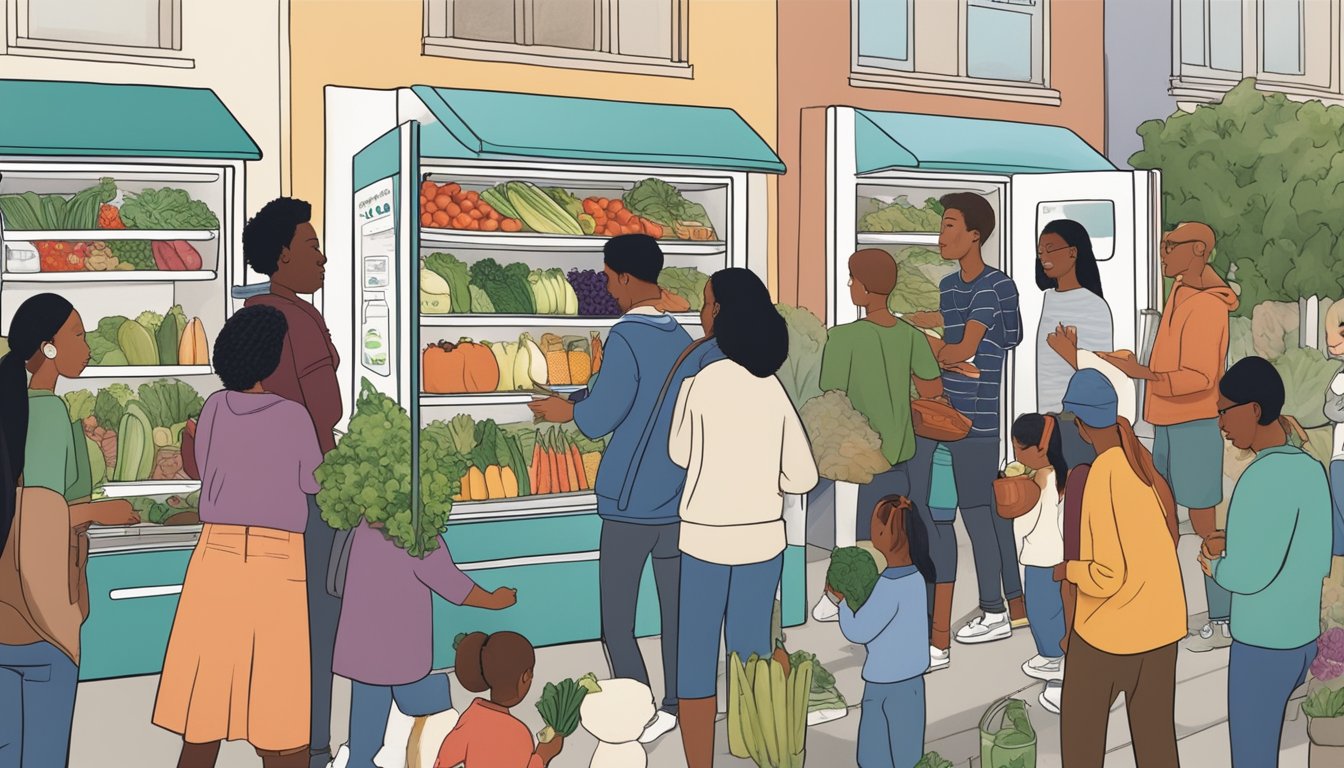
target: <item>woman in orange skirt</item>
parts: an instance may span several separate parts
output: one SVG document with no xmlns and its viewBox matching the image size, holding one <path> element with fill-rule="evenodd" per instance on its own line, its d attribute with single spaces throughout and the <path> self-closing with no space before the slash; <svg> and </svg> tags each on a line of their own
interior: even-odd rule
<svg viewBox="0 0 1344 768">
<path fill-rule="evenodd" d="M 260 383 L 278 367 L 286 330 L 285 316 L 269 307 L 252 307 L 233 314 L 215 343 L 214 366 L 226 388 L 207 399 L 196 432 L 196 458 L 202 481 L 200 512 L 203 528 L 188 569 L 164 663 L 153 722 L 184 737 L 178 768 L 213 768 L 222 740 L 246 740 L 257 750 L 266 768 L 306 768 L 308 760 L 310 686 L 308 624 L 303 535 L 307 517 L 307 495 L 318 491 L 313 471 L 322 459 L 312 421 L 303 406 L 264 391 Z"/>
</svg>

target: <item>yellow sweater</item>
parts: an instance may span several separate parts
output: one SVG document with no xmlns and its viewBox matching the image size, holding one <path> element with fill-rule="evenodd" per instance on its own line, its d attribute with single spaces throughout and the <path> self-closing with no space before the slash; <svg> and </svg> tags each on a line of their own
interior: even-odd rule
<svg viewBox="0 0 1344 768">
<path fill-rule="evenodd" d="M 1110 654 L 1127 655 L 1148 652 L 1178 641 L 1187 634 L 1187 618 L 1183 584 L 1177 556 L 1157 494 L 1132 471 L 1121 448 L 1109 449 L 1094 461 L 1085 485 L 1080 533 L 1080 560 L 1067 563 L 1067 579 L 1079 587 L 1073 629 L 1090 645 Z"/>
</svg>

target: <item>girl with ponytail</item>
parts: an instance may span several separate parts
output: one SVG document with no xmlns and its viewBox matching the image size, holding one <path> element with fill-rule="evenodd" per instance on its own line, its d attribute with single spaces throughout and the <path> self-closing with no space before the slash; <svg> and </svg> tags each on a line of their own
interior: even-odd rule
<svg viewBox="0 0 1344 768">
<path fill-rule="evenodd" d="M 1068 470 L 1065 460 L 1060 424 L 1056 416 L 1031 413 L 1019 416 L 1011 427 L 1015 460 L 1033 470 L 1040 493 L 1034 508 L 1013 520 L 1019 562 L 1024 566 L 1024 585 L 1030 630 L 1036 643 L 1037 655 L 1024 663 L 1022 669 L 1027 676 L 1049 682 L 1063 679 L 1063 642 L 1066 630 L 1064 605 L 1060 589 L 1054 579 L 1055 568 L 1063 561 L 1064 546 L 1061 503 Z"/>
<path fill-rule="evenodd" d="M 21 682 L 22 696 L 16 696 L 18 686 L 6 687 L 0 699 L 0 716 L 19 739 L 0 748 L 5 765 L 61 766 L 66 765 L 78 674 L 80 628 L 89 611 L 85 575 L 88 550 L 86 531 L 90 524 L 119 525 L 137 522 L 129 503 L 120 499 L 89 504 L 92 477 L 81 425 L 73 424 L 63 400 L 54 393 L 60 378 L 78 378 L 89 361 L 89 352 L 81 317 L 67 300 L 55 294 L 40 294 L 25 300 L 9 324 L 9 351 L 0 361 L 0 552 L 0 673 Z M 21 544 L 25 554 L 21 569 L 18 554 Z"/>
<path fill-rule="evenodd" d="M 489 692 L 489 699 L 478 698 L 468 707 L 440 749 L 434 768 L 454 768 L 462 763 L 467 768 L 544 768 L 563 748 L 563 737 L 557 734 L 552 740 L 538 745 L 534 752 L 528 728 L 508 711 L 525 699 L 533 683 L 535 652 L 527 638 L 512 632 L 501 632 L 488 635 L 477 631 L 463 638 L 456 651 L 455 674 L 467 690 L 476 693 Z"/>
</svg>

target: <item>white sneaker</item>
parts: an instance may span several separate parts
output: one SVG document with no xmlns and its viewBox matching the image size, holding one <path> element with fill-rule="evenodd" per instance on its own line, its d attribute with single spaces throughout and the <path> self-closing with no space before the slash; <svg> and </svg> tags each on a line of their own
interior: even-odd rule
<svg viewBox="0 0 1344 768">
<path fill-rule="evenodd" d="M 813 619 L 819 622 L 839 622 L 839 607 L 827 594 L 823 593 L 822 597 L 814 607 L 812 613 Z"/>
<path fill-rule="evenodd" d="M 1200 638 L 1206 640 L 1214 639 L 1215 631 L 1222 635 L 1222 639 L 1231 641 L 1232 637 L 1230 631 L 1230 622 L 1225 619 L 1220 621 L 1212 621 L 1203 626 L 1199 633 Z"/>
<path fill-rule="evenodd" d="M 807 727 L 813 727 L 844 718 L 847 715 L 848 709 L 831 709 L 827 710 L 819 710 L 807 713 Z"/>
<path fill-rule="evenodd" d="M 945 669 L 950 665 L 950 650 L 945 650 L 939 649 L 930 645 L 930 663 L 929 672 Z"/>
<path fill-rule="evenodd" d="M 1045 710 L 1054 714 L 1059 715 L 1061 711 L 1062 697 L 1062 682 L 1056 682 L 1052 681 L 1047 683 L 1039 697 L 1039 701 Z"/>
<path fill-rule="evenodd" d="M 1044 681 L 1062 680 L 1063 675 L 1063 657 L 1049 658 L 1038 655 L 1023 664 L 1022 669 L 1027 676 Z"/>
<path fill-rule="evenodd" d="M 645 729 L 638 741 L 642 744 L 650 744 L 677 727 L 677 717 L 666 711 L 659 710 L 654 719 Z"/>
<path fill-rule="evenodd" d="M 956 632 L 955 639 L 959 642 L 965 644 L 980 644 L 998 641 L 1010 638 L 1012 634 L 1012 627 L 1007 613 L 997 614 L 986 613 L 974 619 Z"/>
<path fill-rule="evenodd" d="M 346 768 L 349 758 L 349 750 L 347 745 L 342 745 L 337 752 L 333 760 L 329 763 L 328 768 Z"/>
</svg>

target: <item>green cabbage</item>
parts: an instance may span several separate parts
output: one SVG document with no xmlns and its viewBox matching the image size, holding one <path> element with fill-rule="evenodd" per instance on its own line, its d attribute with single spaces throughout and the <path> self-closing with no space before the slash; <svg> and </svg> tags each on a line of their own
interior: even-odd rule
<svg viewBox="0 0 1344 768">
<path fill-rule="evenodd" d="M 807 401 L 800 410 L 800 415 L 809 438 L 820 476 L 831 480 L 863 484 L 869 483 L 875 475 L 889 469 L 890 465 L 882 451 L 881 439 L 863 415 L 856 410 L 844 392 L 833 390 Z"/>
<path fill-rule="evenodd" d="M 201 414 L 204 402 L 200 394 L 192 387 L 183 381 L 163 379 L 141 385 L 138 391 L 139 399 L 153 428 L 169 428 Z"/>
<path fill-rule="evenodd" d="M 115 432 L 119 427 L 126 410 L 126 405 L 134 399 L 134 394 L 128 385 L 118 383 L 109 386 L 99 391 L 95 401 L 93 414 L 99 427 Z"/>
<path fill-rule="evenodd" d="M 78 390 L 67 393 L 63 397 L 72 422 L 81 422 L 86 418 L 93 415 L 96 401 L 96 396 L 88 390 Z"/>
<path fill-rule="evenodd" d="M 692 311 L 698 311 L 703 308 L 704 298 L 704 288 L 710 277 L 697 269 L 689 268 L 665 267 L 661 272 L 658 281 L 660 287 L 670 293 L 675 294 L 685 299 L 690 303 Z"/>
<path fill-rule="evenodd" d="M 111 353 L 120 352 L 118 333 L 122 324 L 129 320 L 122 315 L 102 318 L 94 331 L 86 332 L 86 340 L 90 348 L 90 363 L 95 366 L 103 364 L 103 360 Z"/>
<path fill-rule="evenodd" d="M 688 200 L 671 184 L 656 178 L 649 178 L 638 183 L 623 196 L 624 205 L 637 215 L 655 222 L 670 230 L 675 228 L 677 222 L 692 222 L 707 227 L 713 227 L 705 207 Z"/>
<path fill-rule="evenodd" d="M 841 594 L 852 611 L 858 611 L 866 601 L 876 585 L 879 576 L 876 562 L 870 553 L 860 547 L 841 547 L 835 549 L 832 553 L 826 577 L 826 585 Z"/>
<path fill-rule="evenodd" d="M 789 336 L 789 347 L 787 357 L 777 376 L 796 409 L 800 409 L 805 403 L 822 394 L 820 387 L 820 374 L 822 353 L 827 340 L 826 328 L 820 319 L 806 309 L 779 304 L 775 307 L 785 319 Z"/>
<path fill-rule="evenodd" d="M 121 219 L 129 229 L 156 229 L 160 230 L 189 229 L 213 230 L 219 228 L 219 220 L 206 204 L 192 199 L 185 190 L 164 188 L 160 189 L 147 189 L 137 194 L 128 193 L 120 212 Z"/>
<path fill-rule="evenodd" d="M 864 211 L 860 213 L 859 228 L 861 232 L 910 232 L 931 233 L 940 231 L 943 209 L 936 199 L 929 198 L 923 207 L 918 207 L 908 202 L 907 198 L 903 196 L 891 203 L 885 205 L 876 200 L 870 200 Z"/>
<path fill-rule="evenodd" d="M 425 258 L 425 268 L 441 277 L 449 285 L 449 302 L 452 313 L 467 314 L 471 308 L 470 277 L 467 265 L 451 254 L 435 252 Z"/>
</svg>

